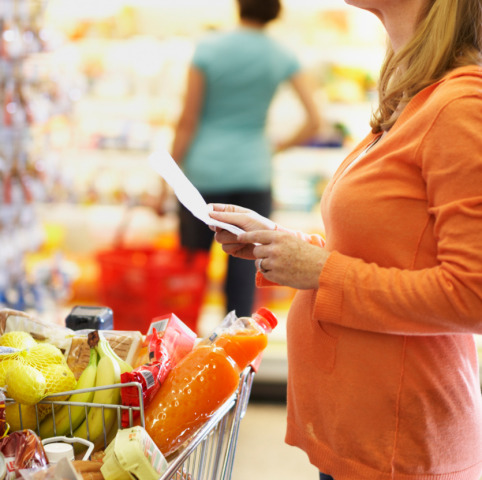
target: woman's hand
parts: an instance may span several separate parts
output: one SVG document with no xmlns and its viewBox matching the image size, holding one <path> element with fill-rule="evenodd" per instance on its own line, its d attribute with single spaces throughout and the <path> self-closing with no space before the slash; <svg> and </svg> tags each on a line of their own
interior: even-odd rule
<svg viewBox="0 0 482 480">
<path fill-rule="evenodd" d="M 266 279 L 275 283 L 299 289 L 314 289 L 318 288 L 319 277 L 329 253 L 323 248 L 311 244 L 290 233 L 279 231 L 264 231 L 247 232 L 238 235 L 238 241 L 253 245 L 253 254 L 256 259 L 256 265 Z"/>
<path fill-rule="evenodd" d="M 217 204 L 211 204 L 212 210 L 209 216 L 217 220 L 234 225 L 245 231 L 270 230 L 274 230 L 276 226 L 275 223 L 251 210 L 233 205 Z M 256 260 L 253 251 L 254 245 L 239 242 L 236 235 L 220 228 L 209 227 L 216 231 L 215 238 L 217 242 L 221 244 L 224 251 L 233 256 L 250 260 Z"/>
<path fill-rule="evenodd" d="M 311 244 L 290 233 L 276 230 L 273 222 L 249 210 L 229 205 L 214 205 L 214 211 L 209 214 L 215 219 L 236 225 L 246 231 L 237 236 L 225 230 L 217 229 L 215 237 L 218 242 L 222 244 L 223 250 L 227 253 L 242 258 L 255 260 L 257 268 L 261 271 L 266 279 L 275 283 L 299 289 L 305 289 L 318 288 L 318 278 L 329 254 L 325 249 Z"/>
</svg>

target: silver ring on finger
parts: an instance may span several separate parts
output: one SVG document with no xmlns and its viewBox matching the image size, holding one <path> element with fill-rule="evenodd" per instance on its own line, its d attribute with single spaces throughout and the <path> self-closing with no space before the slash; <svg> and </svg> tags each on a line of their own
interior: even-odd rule
<svg viewBox="0 0 482 480">
<path fill-rule="evenodd" d="M 262 265 L 264 258 L 260 259 L 258 266 L 259 266 L 259 271 L 263 274 L 267 273 L 269 271 L 265 269 L 264 269 Z"/>
</svg>

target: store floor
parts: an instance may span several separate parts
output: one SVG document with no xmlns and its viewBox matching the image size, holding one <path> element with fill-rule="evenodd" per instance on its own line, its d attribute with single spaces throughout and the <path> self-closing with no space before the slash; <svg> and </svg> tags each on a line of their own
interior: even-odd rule
<svg viewBox="0 0 482 480">
<path fill-rule="evenodd" d="M 310 464 L 305 453 L 298 449 L 284 444 L 284 438 L 286 423 L 286 405 L 275 403 L 275 404 L 250 402 L 245 415 L 240 424 L 239 434 L 233 471 L 232 480 L 318 480 L 318 470 Z"/>
</svg>

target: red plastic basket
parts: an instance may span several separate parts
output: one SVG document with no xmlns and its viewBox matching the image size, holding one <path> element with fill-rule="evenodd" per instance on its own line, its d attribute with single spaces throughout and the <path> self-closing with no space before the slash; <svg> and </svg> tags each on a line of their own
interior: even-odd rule
<svg viewBox="0 0 482 480">
<path fill-rule="evenodd" d="M 207 283 L 207 276 L 206 272 L 210 254 L 203 252 L 192 253 L 181 249 L 157 249 L 153 247 L 137 248 L 118 247 L 111 250 L 100 252 L 96 256 L 100 267 L 100 294 L 103 304 L 112 308 L 114 315 L 114 329 L 119 330 L 138 330 L 145 334 L 153 318 L 165 314 L 174 313 L 193 331 L 198 332 L 198 319 Z"/>
</svg>

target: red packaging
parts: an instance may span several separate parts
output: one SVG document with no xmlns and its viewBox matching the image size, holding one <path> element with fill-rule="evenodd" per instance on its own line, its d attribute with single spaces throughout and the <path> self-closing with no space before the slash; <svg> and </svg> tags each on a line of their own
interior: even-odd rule
<svg viewBox="0 0 482 480">
<path fill-rule="evenodd" d="M 0 389 L 0 438 L 3 438 L 8 432 L 8 427 L 6 421 L 6 398 L 3 390 Z"/>
<path fill-rule="evenodd" d="M 174 314 L 170 314 L 154 318 L 147 333 L 148 338 L 155 330 L 162 339 L 162 344 L 167 350 L 174 365 L 189 352 L 192 350 L 197 336 L 195 332 L 193 331 Z M 154 359 L 156 354 L 154 351 Z"/>
<path fill-rule="evenodd" d="M 121 375 L 121 383 L 140 382 L 142 389 L 143 405 L 147 405 L 158 390 L 172 368 L 172 363 L 168 353 L 164 346 L 160 344 L 157 348 L 158 355 L 152 363 L 140 366 L 130 372 L 126 372 Z M 139 406 L 139 392 L 137 386 L 130 386 L 121 388 L 121 401 L 124 406 Z M 125 428 L 130 426 L 129 411 L 123 409 L 121 417 L 122 426 Z M 132 418 L 135 419 L 139 417 L 139 411 L 132 410 Z M 158 335 L 151 335 L 151 344 L 156 341 Z"/>
<path fill-rule="evenodd" d="M 3 454 L 5 458 L 7 470 L 10 474 L 9 478 L 22 478 L 18 470 L 44 467 L 48 465 L 47 457 L 40 438 L 31 430 L 25 430 L 17 431 L 12 433 L 0 440 L 0 450 Z"/>
<path fill-rule="evenodd" d="M 137 382 L 141 383 L 144 407 L 148 404 L 158 390 L 172 368 L 188 353 L 192 350 L 196 339 L 196 334 L 179 319 L 176 315 L 171 313 L 163 316 L 154 318 L 149 327 L 144 345 L 145 355 L 143 359 L 144 364 L 140 365 L 132 371 L 121 375 L 121 383 Z M 121 388 L 121 398 L 123 406 L 139 406 L 139 390 L 134 386 Z M 130 426 L 129 411 L 123 410 L 121 419 L 123 428 Z M 133 420 L 139 416 L 139 412 L 133 409 Z"/>
</svg>

